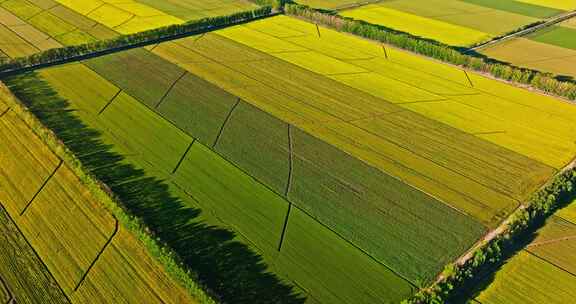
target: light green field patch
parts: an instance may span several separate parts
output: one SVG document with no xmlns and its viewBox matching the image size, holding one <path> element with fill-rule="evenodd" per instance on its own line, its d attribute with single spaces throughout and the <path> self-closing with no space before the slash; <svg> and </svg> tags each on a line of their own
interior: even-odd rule
<svg viewBox="0 0 576 304">
<path fill-rule="evenodd" d="M 240 232 L 264 254 L 271 255 L 276 253 L 280 235 L 288 206 L 288 202 L 234 166 L 200 143 L 194 143 L 172 180 L 179 188 L 183 189 L 197 201 L 203 212 L 215 214 L 223 226 L 229 226 Z"/>
<path fill-rule="evenodd" d="M 315 303 L 314 298 L 321 299 L 322 303 L 398 303 L 412 293 L 412 286 L 405 280 L 399 277 L 387 268 L 371 259 L 329 230 L 314 221 L 300 210 L 293 207 L 291 214 L 282 251 L 276 262 L 278 271 L 289 274 L 291 279 L 303 286 L 305 286 L 311 297 L 310 303 Z"/>
<path fill-rule="evenodd" d="M 396 30 L 408 32 L 414 35 L 437 40 L 450 45 L 463 46 L 475 44 L 489 39 L 491 35 L 477 30 L 419 16 L 407 13 L 377 5 L 368 5 L 363 7 L 343 12 L 342 15 L 376 24 L 380 24 L 392 28 Z"/>
<path fill-rule="evenodd" d="M 538 304 L 542 303 L 559 304 L 570 303 L 576 296 L 576 277 L 567 272 L 562 270 L 543 260 L 530 254 L 525 251 L 522 251 L 509 261 L 497 272 L 493 283 L 485 290 L 478 295 L 476 299 L 483 304 Z"/>
<path fill-rule="evenodd" d="M 28 20 L 29 23 L 35 26 L 35 27 L 53 37 L 63 35 L 72 31 L 76 29 L 76 27 L 68 23 L 56 16 L 48 12 L 43 12 L 39 14 Z"/>
<path fill-rule="evenodd" d="M 108 3 L 113 3 L 114 6 L 118 8 L 133 14 L 139 17 L 147 17 L 164 15 L 163 12 L 149 6 L 140 3 L 134 2 L 129 3 L 121 2 L 116 3 L 110 2 Z"/>
<path fill-rule="evenodd" d="M 19 17 L 23 19 L 28 19 L 42 12 L 42 9 L 36 6 L 31 4 L 25 0 L 9 0 L 1 3 L 1 6 L 8 10 Z"/>
<path fill-rule="evenodd" d="M 66 99 L 75 101 L 74 106 L 82 112 L 95 115 L 118 93 L 119 89 L 85 66 L 81 64 L 71 64 L 60 66 L 40 71 L 39 74 L 45 79 L 58 91 L 59 95 Z"/>
</svg>

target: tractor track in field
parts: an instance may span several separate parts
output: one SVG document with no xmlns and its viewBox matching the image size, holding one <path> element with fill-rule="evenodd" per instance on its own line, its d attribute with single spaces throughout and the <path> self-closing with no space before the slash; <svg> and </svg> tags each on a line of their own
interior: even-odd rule
<svg viewBox="0 0 576 304">
<path fill-rule="evenodd" d="M 525 247 L 527 248 L 537 247 L 541 246 L 555 243 L 565 241 L 576 239 L 576 235 L 572 235 L 572 236 L 565 237 L 549 240 L 533 243 L 530 244 Z"/>
</svg>

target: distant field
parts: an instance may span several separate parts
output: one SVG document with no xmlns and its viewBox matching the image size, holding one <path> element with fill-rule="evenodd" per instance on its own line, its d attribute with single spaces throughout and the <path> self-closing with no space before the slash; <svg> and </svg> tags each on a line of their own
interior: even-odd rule
<svg viewBox="0 0 576 304">
<path fill-rule="evenodd" d="M 76 45 L 111 38 L 121 34 L 128 34 L 168 25 L 211 16 L 217 16 L 231 14 L 235 12 L 256 8 L 256 4 L 243 0 L 235 0 L 169 1 L 147 0 L 138 1 L 66 0 L 0 0 L 0 57 L 17 57 L 26 56 L 52 48 L 61 47 L 65 45 Z"/>
<path fill-rule="evenodd" d="M 482 42 L 551 16 L 557 15 L 567 10 L 552 6 L 546 6 L 508 0 L 503 1 L 485 0 L 436 0 L 432 1 L 424 0 L 411 1 L 393 0 L 363 6 L 349 10 L 342 10 L 342 15 L 373 23 L 378 24 L 426 38 L 432 39 L 456 46 L 468 46 Z"/>
<path fill-rule="evenodd" d="M 480 291 L 476 299 L 482 303 L 524 303 L 528 304 L 545 303 L 566 303 L 575 297 L 576 279 L 575 273 L 576 269 L 576 226 L 573 215 L 576 210 L 576 205 L 573 204 L 561 210 L 548 220 L 545 226 L 538 231 L 534 240 L 522 251 L 507 262 L 496 274 L 494 279 L 485 290 Z"/>
<path fill-rule="evenodd" d="M 195 303 L 185 291 L 168 277 L 161 267 L 144 249 L 143 245 L 122 227 L 118 227 L 114 218 L 90 193 L 80 181 L 41 141 L 15 113 L 8 108 L 8 104 L 1 102 L 0 107 L 2 115 L 0 119 L 0 156 L 2 163 L 0 170 L 0 200 L 2 207 L 0 213 L 3 218 L 11 217 L 14 222 L 2 220 L 2 229 L 15 229 L 13 225 L 17 226 L 21 234 L 1 234 L 5 237 L 14 237 L 11 241 L 15 249 L 19 248 L 19 258 L 12 257 L 7 263 L 2 263 L 1 268 L 10 267 L 11 263 L 30 263 L 16 271 L 3 271 L 2 275 L 10 293 L 17 302 L 27 303 L 31 298 L 36 300 L 30 302 L 64 302 L 83 303 L 111 299 L 123 299 L 128 302 L 175 303 Z M 25 277 L 13 277 L 26 268 Z M 10 97 L 3 90 L 0 101 Z M 50 284 L 44 288 L 32 289 L 43 284 Z M 6 257 L 9 252 L 4 252 L 3 261 Z M 38 258 L 43 265 L 38 265 Z"/>
<path fill-rule="evenodd" d="M 572 18 L 562 23 L 542 30 L 522 38 L 518 38 L 498 44 L 492 47 L 480 50 L 482 53 L 494 58 L 516 65 L 561 75 L 576 77 L 576 71 L 574 67 L 576 63 L 576 41 L 571 38 L 576 36 L 576 28 L 574 25 L 576 18 Z"/>
</svg>

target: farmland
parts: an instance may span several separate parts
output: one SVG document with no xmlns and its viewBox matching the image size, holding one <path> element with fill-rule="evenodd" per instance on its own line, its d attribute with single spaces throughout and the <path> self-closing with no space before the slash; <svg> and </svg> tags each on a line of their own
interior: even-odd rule
<svg viewBox="0 0 576 304">
<path fill-rule="evenodd" d="M 0 119 L 0 157 L 2 164 L 0 171 L 0 193 L 2 229 L 14 232 L 2 235 L 14 249 L 3 251 L 3 261 L 15 250 L 19 252 L 18 263 L 28 272 L 10 271 L 2 272 L 4 283 L 17 302 L 83 303 L 90 302 L 96 296 L 123 299 L 127 302 L 138 302 L 144 300 L 152 302 L 191 303 L 195 302 L 182 288 L 168 278 L 162 267 L 145 252 L 142 244 L 123 227 L 119 227 L 115 218 L 96 201 L 92 195 L 68 167 L 59 160 L 8 105 L 13 102 L 4 90 L 2 100 L 3 115 Z M 2 263 L 2 267 L 10 267 L 10 263 Z M 40 286 L 52 286 L 47 289 Z"/>
<path fill-rule="evenodd" d="M 497 273 L 486 289 L 479 292 L 475 299 L 482 303 L 564 303 L 574 298 L 574 289 L 576 285 L 576 278 L 574 274 L 576 267 L 576 258 L 574 254 L 576 229 L 573 216 L 576 209 L 576 205 L 572 204 L 559 211 L 549 219 L 545 226 L 538 231 L 533 241 L 523 250 L 507 262 Z M 554 296 L 549 296 L 552 291 Z"/>
<path fill-rule="evenodd" d="M 133 1 L 115 2 L 96 0 L 73 1 L 67 0 L 56 1 L 50 0 L 0 0 L 0 57 L 8 57 L 12 58 L 25 56 L 49 49 L 92 42 L 112 38 L 122 34 L 129 34 L 173 24 L 177 24 L 206 17 L 225 15 L 257 7 L 253 4 L 244 0 L 232 1 L 180 1 L 176 3 L 164 1 L 149 0 L 139 2 Z"/>
<path fill-rule="evenodd" d="M 513 39 L 482 50 L 482 53 L 498 59 L 507 62 L 520 66 L 550 72 L 555 74 L 576 77 L 576 73 L 573 68 L 576 63 L 576 45 L 573 38 L 576 33 L 576 28 L 573 26 L 575 17 L 557 25 L 552 26 L 523 37 Z"/>
<path fill-rule="evenodd" d="M 127 163 L 152 178 L 164 181 L 178 208 L 170 212 L 176 217 L 200 209 L 190 223 L 203 223 L 235 233 L 229 241 L 248 245 L 242 254 L 260 256 L 277 278 L 274 289 L 286 284 L 296 286 L 295 292 L 314 302 L 369 302 L 373 299 L 399 300 L 412 293 L 415 286 L 424 286 L 448 263 L 470 247 L 487 229 L 493 228 L 557 170 L 570 162 L 574 149 L 572 106 L 448 66 L 322 28 L 289 17 L 276 17 L 220 31 L 43 70 L 27 76 L 62 100 L 86 126 L 101 132 L 100 139 Z M 225 251 L 210 257 L 195 251 L 190 259 L 204 259 L 205 267 L 198 268 L 202 281 L 229 300 L 248 301 L 244 287 L 223 277 L 238 270 L 223 268 L 230 264 L 216 261 Z M 193 230 L 167 227 L 163 215 L 149 211 L 168 208 L 144 203 L 131 206 L 162 231 L 176 233 L 171 246 L 184 249 L 181 239 L 195 238 Z M 26 102 L 35 103 L 44 96 L 25 93 L 21 77 L 6 81 Z M 310 280 L 308 273 L 315 272 L 317 280 Z M 442 238 L 443 246 L 432 245 Z"/>
<path fill-rule="evenodd" d="M 0 58 L 38 55 L 5 62 L 0 95 L 0 235 L 12 249 L 0 254 L 0 301 L 74 303 L 102 302 L 147 303 L 394 303 L 429 292 L 446 295 L 473 274 L 482 273 L 486 288 L 475 293 L 472 302 L 509 303 L 546 300 L 557 287 L 559 303 L 573 297 L 575 211 L 569 206 L 551 217 L 530 243 L 493 274 L 475 269 L 500 260 L 500 241 L 512 243 L 507 225 L 521 231 L 573 195 L 571 168 L 576 150 L 576 108 L 570 103 L 517 84 L 528 84 L 554 95 L 561 89 L 544 87 L 529 77 L 541 77 L 552 86 L 560 83 L 539 74 L 525 76 L 522 72 L 492 63 L 465 59 L 461 49 L 433 43 L 430 39 L 461 47 L 473 45 L 570 10 L 573 3 L 541 0 L 511 1 L 478 0 L 358 2 L 310 0 L 309 5 L 334 9 L 339 13 L 424 37 L 426 42 L 376 26 L 346 21 L 328 13 L 269 9 L 204 20 L 203 34 L 191 35 L 188 29 L 196 22 L 145 33 L 138 32 L 259 7 L 246 0 L 140 0 L 136 1 L 0 0 Z M 573 21 L 568 21 L 528 37 L 527 41 L 572 50 Z M 443 63 L 388 45 L 325 28 L 321 24 L 409 49 L 459 66 Z M 165 31 L 185 37 L 151 44 L 149 38 Z M 144 41 L 145 47 L 114 47 L 123 41 Z M 46 49 L 97 42 L 43 53 Z M 559 95 L 572 99 L 573 86 Z M 14 258 L 17 251 L 26 253 L 23 259 Z M 523 289 L 536 290 L 530 297 Z"/>
<path fill-rule="evenodd" d="M 381 25 L 422 37 L 431 39 L 455 46 L 469 46 L 483 42 L 546 18 L 559 14 L 574 7 L 555 6 L 542 3 L 533 3 L 514 1 L 468 0 L 460 0 L 408 1 L 394 0 L 360 6 L 361 7 L 340 11 L 341 15 Z"/>
</svg>

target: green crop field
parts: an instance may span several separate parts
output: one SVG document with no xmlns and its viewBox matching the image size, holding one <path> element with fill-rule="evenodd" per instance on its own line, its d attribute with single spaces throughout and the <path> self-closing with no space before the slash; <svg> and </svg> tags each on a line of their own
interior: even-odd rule
<svg viewBox="0 0 576 304">
<path fill-rule="evenodd" d="M 576 34 L 576 27 L 573 26 L 575 18 L 571 18 L 557 25 L 551 26 L 533 33 L 527 36 L 513 39 L 488 48 L 482 49 L 481 53 L 503 61 L 511 63 L 515 65 L 566 76 L 576 77 L 576 70 L 573 68 L 576 63 L 576 43 L 573 38 Z"/>
<path fill-rule="evenodd" d="M 465 69 L 331 29 L 273 10 L 271 15 L 238 25 L 209 28 L 204 33 L 134 48 L 118 49 L 15 72 L 1 73 L 0 94 L 0 236 L 10 249 L 0 253 L 0 302 L 125 303 L 315 303 L 399 303 L 444 277 L 450 279 L 451 263 L 461 260 L 504 228 L 546 182 L 573 164 L 576 147 L 576 107 L 566 101 Z M 70 46 L 65 52 L 104 45 L 103 40 L 206 17 L 221 16 L 265 5 L 267 1 L 239 0 L 0 0 L 0 62 L 3 68 L 28 64 L 57 53 L 44 50 Z M 576 8 L 568 1 L 534 0 L 301 1 L 305 4 L 460 48 L 471 46 Z M 479 278 L 485 284 L 473 294 L 473 303 L 541 303 L 555 293 L 559 304 L 574 298 L 576 263 L 576 209 L 571 205 L 552 216 L 526 245 L 495 272 Z M 518 44 L 527 52 L 515 51 L 514 60 L 542 65 L 557 60 L 558 71 L 570 69 L 575 22 L 568 20 L 520 39 L 513 39 L 484 51 L 510 55 L 507 46 Z M 40 131 L 38 121 L 55 134 L 58 141 Z M 236 15 L 216 19 L 236 23 Z M 187 27 L 170 27 L 179 34 Z"/>
<path fill-rule="evenodd" d="M 555 216 L 551 217 L 543 228 L 539 229 L 533 241 L 523 250 L 511 259 L 499 270 L 486 288 L 478 293 L 476 299 L 482 303 L 564 303 L 575 297 L 576 278 L 573 274 L 576 270 L 576 226 L 573 215 L 576 209 L 576 205 L 572 204 L 557 212 Z M 549 295 L 553 293 L 553 298 Z"/>
<path fill-rule="evenodd" d="M 2 111 L 0 119 L 0 158 L 2 162 L 0 177 L 1 226 L 3 230 L 18 231 L 10 234 L 2 234 L 19 254 L 18 264 L 26 272 L 11 272 L 9 268 L 19 266 L 2 263 L 2 275 L 8 290 L 17 302 L 27 303 L 46 302 L 55 303 L 62 302 L 85 303 L 94 301 L 96 297 L 124 299 L 128 303 L 145 302 L 195 303 L 182 288 L 168 278 L 161 266 L 143 249 L 143 244 L 117 224 L 114 218 L 92 195 L 71 170 L 58 159 L 9 106 L 15 101 L 3 90 L 2 100 L 9 101 L 0 103 Z M 10 258 L 11 250 L 2 253 L 3 260 Z"/>
</svg>

